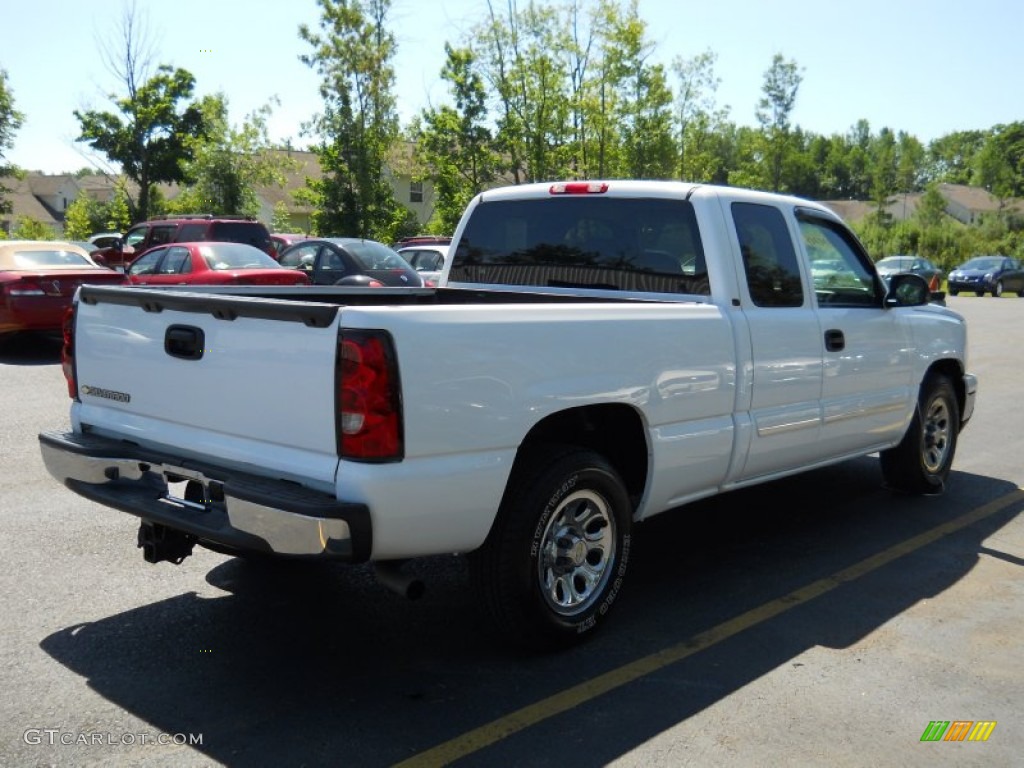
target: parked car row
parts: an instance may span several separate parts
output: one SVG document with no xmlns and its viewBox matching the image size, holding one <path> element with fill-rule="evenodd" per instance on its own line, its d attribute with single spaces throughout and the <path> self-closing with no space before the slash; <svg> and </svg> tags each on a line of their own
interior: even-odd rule
<svg viewBox="0 0 1024 768">
<path fill-rule="evenodd" d="M 939 290 L 944 274 L 940 268 L 927 259 L 918 256 L 906 255 L 893 255 L 878 260 L 875 265 L 880 276 L 884 279 L 898 273 L 913 273 L 922 276 L 928 283 L 931 290 L 935 291 Z"/>
<path fill-rule="evenodd" d="M 1016 293 L 1017 297 L 1024 296 L 1024 269 L 1019 259 L 998 255 L 987 255 L 975 257 L 950 272 L 946 282 L 949 295 L 955 296 L 962 291 L 970 291 L 981 297 L 986 293 L 999 298 L 1004 292 Z"/>
</svg>

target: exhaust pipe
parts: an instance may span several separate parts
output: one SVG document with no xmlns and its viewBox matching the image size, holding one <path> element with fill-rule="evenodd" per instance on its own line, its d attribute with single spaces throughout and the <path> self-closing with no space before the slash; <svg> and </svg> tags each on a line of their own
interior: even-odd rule
<svg viewBox="0 0 1024 768">
<path fill-rule="evenodd" d="M 416 600 L 423 596 L 425 589 L 425 583 L 418 578 L 406 575 L 401 572 L 401 566 L 406 561 L 376 561 L 373 565 L 375 579 L 380 583 L 399 595 L 411 600 Z"/>
</svg>

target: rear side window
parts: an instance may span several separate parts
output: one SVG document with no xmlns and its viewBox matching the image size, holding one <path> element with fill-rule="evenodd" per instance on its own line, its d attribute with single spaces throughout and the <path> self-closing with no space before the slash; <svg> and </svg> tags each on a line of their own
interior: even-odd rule
<svg viewBox="0 0 1024 768">
<path fill-rule="evenodd" d="M 209 224 L 205 223 L 190 223 L 182 224 L 179 230 L 177 240 L 179 242 L 187 242 L 202 241 L 206 239 L 205 234 Z"/>
<path fill-rule="evenodd" d="M 169 243 L 173 241 L 177 225 L 163 225 L 153 226 L 151 230 L 148 245 L 153 246 Z"/>
<path fill-rule="evenodd" d="M 754 304 L 761 307 L 798 307 L 804 304 L 804 293 L 794 246 L 783 216 L 779 210 L 771 206 L 747 203 L 733 203 L 731 208 L 750 296 Z"/>
<path fill-rule="evenodd" d="M 166 255 L 160 266 L 160 270 L 161 274 L 171 274 L 186 273 L 191 271 L 191 257 L 189 251 L 186 247 L 172 247 L 167 249 Z"/>
<path fill-rule="evenodd" d="M 710 289 L 702 244 L 694 212 L 689 201 L 657 198 L 615 198 L 584 196 L 570 196 L 543 199 L 483 202 L 475 208 L 455 250 L 449 280 L 463 282 L 585 288 L 710 295 Z"/>
<path fill-rule="evenodd" d="M 239 222 L 213 222 L 210 226 L 210 232 L 208 240 L 234 242 L 249 244 L 266 252 L 271 252 L 271 242 L 269 232 L 260 222 Z"/>
</svg>

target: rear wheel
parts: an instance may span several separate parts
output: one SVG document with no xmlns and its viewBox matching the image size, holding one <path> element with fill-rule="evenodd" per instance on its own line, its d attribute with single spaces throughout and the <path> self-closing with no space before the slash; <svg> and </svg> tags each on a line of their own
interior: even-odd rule
<svg viewBox="0 0 1024 768">
<path fill-rule="evenodd" d="M 937 494 L 942 492 L 954 458 L 959 428 L 959 406 L 953 386 L 949 378 L 941 374 L 931 374 L 923 381 L 915 414 L 902 441 L 896 447 L 880 452 L 881 467 L 886 485 L 896 491 L 913 494 Z"/>
<path fill-rule="evenodd" d="M 622 585 L 628 562 L 632 509 L 623 481 L 603 456 L 592 451 L 568 446 L 545 446 L 532 452 L 514 472 L 491 533 L 483 547 L 471 556 L 474 583 L 501 636 L 532 651 L 568 647 L 592 635 L 594 630 L 605 622 Z"/>
</svg>

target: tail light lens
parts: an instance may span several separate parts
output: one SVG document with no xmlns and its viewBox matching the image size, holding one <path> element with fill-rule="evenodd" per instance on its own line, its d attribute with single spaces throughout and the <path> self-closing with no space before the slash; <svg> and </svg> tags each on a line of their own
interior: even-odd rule
<svg viewBox="0 0 1024 768">
<path fill-rule="evenodd" d="M 62 330 L 63 343 L 61 354 L 62 369 L 67 384 L 69 397 L 76 400 L 78 390 L 74 362 L 74 330 L 77 304 L 73 303 L 66 311 L 63 319 Z"/>
<path fill-rule="evenodd" d="M 400 461 L 404 450 L 399 378 L 392 340 L 385 331 L 344 330 L 339 337 L 337 360 L 336 397 L 338 454 L 345 459 L 367 461 Z"/>
<path fill-rule="evenodd" d="M 45 296 L 45 292 L 40 285 L 32 280 L 24 279 L 19 282 L 12 284 L 6 289 L 8 294 L 12 297 L 33 296 Z"/>
</svg>

